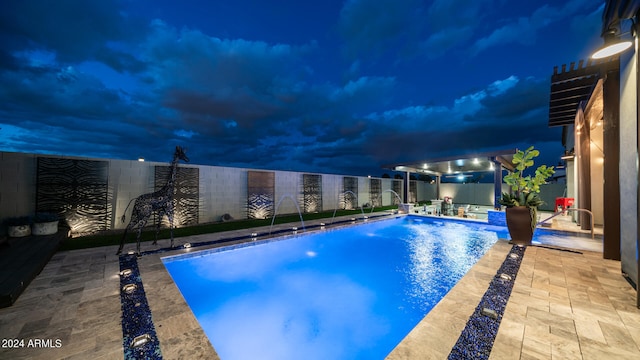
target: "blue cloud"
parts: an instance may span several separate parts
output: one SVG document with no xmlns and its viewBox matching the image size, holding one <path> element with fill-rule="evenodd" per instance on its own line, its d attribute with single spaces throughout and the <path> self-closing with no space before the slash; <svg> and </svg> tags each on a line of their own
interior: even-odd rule
<svg viewBox="0 0 640 360">
<path fill-rule="evenodd" d="M 0 125 L 7 136 L 3 150 L 75 155 L 168 161 L 172 145 L 188 142 L 193 163 L 353 174 L 377 174 L 382 163 L 424 156 L 426 147 L 438 153 L 471 148 L 506 147 L 514 141 L 494 135 L 501 130 L 525 134 L 521 141 L 560 142 L 556 132 L 545 127 L 549 76 L 554 64 L 574 60 L 598 38 L 599 4 L 578 0 L 559 5 L 537 1 L 517 9 L 503 1 L 439 0 L 426 3 L 413 0 L 372 2 L 357 0 L 328 4 L 323 10 L 300 3 L 295 10 L 312 10 L 322 18 L 304 23 L 281 24 L 277 32 L 269 33 L 276 19 L 303 19 L 309 12 L 260 20 L 251 18 L 252 14 L 269 14 L 274 5 L 261 2 L 251 9 L 234 9 L 232 21 L 221 8 L 190 8 L 187 2 L 176 15 L 171 4 L 157 3 L 150 7 L 119 1 L 67 1 L 51 5 L 39 0 L 0 3 Z M 546 40 L 549 51 L 539 51 L 539 39 L 552 29 L 562 29 L 563 41 Z M 504 45 L 533 44 L 516 53 Z M 497 50 L 499 57 L 486 50 Z"/>
</svg>

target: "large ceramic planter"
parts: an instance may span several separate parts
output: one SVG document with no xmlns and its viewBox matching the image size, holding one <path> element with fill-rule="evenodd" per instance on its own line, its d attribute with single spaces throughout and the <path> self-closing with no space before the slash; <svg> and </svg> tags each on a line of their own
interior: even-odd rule
<svg viewBox="0 0 640 360">
<path fill-rule="evenodd" d="M 41 235 L 49 235 L 56 234 L 58 230 L 58 220 L 55 221 L 38 223 L 34 223 L 32 226 L 32 234 L 40 236 Z"/>
<path fill-rule="evenodd" d="M 533 233 L 531 216 L 529 208 L 522 206 L 510 207 L 506 208 L 506 222 L 513 243 L 526 245 L 530 245 L 532 241 Z"/>
<path fill-rule="evenodd" d="M 31 229 L 30 225 L 13 225 L 7 227 L 8 236 L 11 237 L 22 237 L 29 236 L 31 233 Z"/>
</svg>

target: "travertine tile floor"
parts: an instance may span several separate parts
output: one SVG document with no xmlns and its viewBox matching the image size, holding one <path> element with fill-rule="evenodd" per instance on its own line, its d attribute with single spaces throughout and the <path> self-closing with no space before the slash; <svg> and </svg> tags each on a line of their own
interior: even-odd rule
<svg viewBox="0 0 640 360">
<path fill-rule="evenodd" d="M 555 359 L 640 359 L 640 310 L 636 306 L 636 292 L 620 274 L 620 261 L 602 260 L 602 254 L 591 252 L 580 254 L 534 247 L 528 247 L 502 321 L 491 356 L 492 359 Z"/>
<path fill-rule="evenodd" d="M 528 247 L 491 354 L 492 359 L 640 359 L 640 310 L 636 306 L 636 292 L 620 274 L 620 261 L 602 260 L 602 254 L 594 252 L 575 253 L 536 247 Z M 0 347 L 0 359 L 123 359 L 118 257 L 114 256 L 116 247 L 99 248 L 58 253 L 12 307 L 0 309 L 0 338 L 6 346 L 5 339 L 25 340 L 23 348 Z M 392 359 L 445 359 L 511 246 L 505 241 L 499 241 L 419 324 L 387 358 Z M 139 267 L 158 336 L 163 357 L 167 359 L 202 358 L 217 359 L 215 352 L 161 262 L 159 254 L 139 258 Z M 177 239 L 177 244 L 200 241 L 239 235 L 227 233 Z M 39 347 L 32 347 L 37 339 L 52 340 Z M 151 244 L 144 244 L 144 248 L 152 250 Z"/>
</svg>

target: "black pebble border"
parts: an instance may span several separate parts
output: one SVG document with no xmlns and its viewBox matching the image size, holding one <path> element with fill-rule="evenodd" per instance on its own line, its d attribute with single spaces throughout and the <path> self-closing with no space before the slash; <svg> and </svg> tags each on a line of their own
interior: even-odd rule
<svg viewBox="0 0 640 360">
<path fill-rule="evenodd" d="M 125 360 L 141 359 L 160 360 L 162 356 L 158 340 L 151 316 L 151 312 L 146 297 L 141 279 L 136 256 L 130 254 L 128 255 L 121 255 L 119 259 L 120 265 L 120 287 L 122 315 L 123 344 Z M 139 346 L 134 346 L 134 339 L 145 339 L 140 342 L 147 342 Z M 131 290 L 127 291 L 127 287 L 132 287 L 133 284 L 136 287 Z M 126 271 L 131 273 L 123 273 Z"/>
<path fill-rule="evenodd" d="M 452 360 L 475 359 L 488 359 L 507 303 L 511 293 L 525 250 L 523 246 L 514 245 L 489 286 L 483 297 L 468 321 L 458 340 L 449 355 L 448 359 Z"/>
</svg>

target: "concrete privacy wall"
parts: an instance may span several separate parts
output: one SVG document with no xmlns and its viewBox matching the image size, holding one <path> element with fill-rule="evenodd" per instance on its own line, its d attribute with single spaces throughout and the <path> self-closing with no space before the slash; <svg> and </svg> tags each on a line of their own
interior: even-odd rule
<svg viewBox="0 0 640 360">
<path fill-rule="evenodd" d="M 475 204 L 489 206 L 493 206 L 494 198 L 494 184 L 479 183 L 465 184 L 464 186 L 460 186 L 457 184 L 440 184 L 440 194 L 442 199 L 447 196 L 453 198 L 453 204 Z M 502 192 L 507 192 L 509 187 L 505 184 L 502 184 Z"/>
<path fill-rule="evenodd" d="M 109 218 L 108 229 L 123 229 L 128 222 L 133 204 L 126 211 L 127 218 L 124 223 L 120 220 L 131 200 L 142 194 L 154 191 L 155 166 L 168 166 L 168 163 L 150 162 L 141 162 L 133 160 L 113 160 L 3 152 L 0 152 L 0 220 L 13 216 L 30 215 L 36 211 L 37 193 L 37 166 L 39 157 L 65 159 L 104 161 L 108 162 L 108 208 L 113 212 Z M 247 174 L 251 169 L 186 164 L 180 163 L 180 167 L 197 168 L 199 173 L 198 223 L 218 222 L 224 214 L 229 214 L 235 219 L 247 219 L 247 203 L 248 197 Z M 288 171 L 272 171 L 275 175 L 275 185 L 274 208 L 277 214 L 289 214 L 298 212 L 298 206 L 302 210 L 303 173 Z M 440 198 L 447 196 L 453 197 L 455 204 L 472 204 L 493 206 L 493 184 L 440 184 Z M 341 195 L 343 194 L 343 180 L 346 175 L 325 174 L 321 174 L 322 194 L 322 211 L 330 211 L 339 207 Z M 366 177 L 357 177 L 357 206 L 373 203 L 371 188 L 371 179 Z M 542 198 L 548 204 L 542 209 L 552 209 L 556 196 L 562 196 L 564 184 L 550 184 L 543 187 Z M 437 198 L 436 185 L 420 181 L 415 181 L 418 201 L 423 201 Z M 389 190 L 393 188 L 394 179 L 381 179 L 380 194 L 383 206 L 392 205 L 396 195 Z M 503 191 L 508 191 L 507 187 L 503 184 Z M 402 197 L 402 190 L 397 193 Z"/>
<path fill-rule="evenodd" d="M 3 153 L 0 153 L 0 218 L 3 219 L 7 217 L 33 214 L 36 204 L 36 160 L 34 156 L 16 153 Z"/>
</svg>

